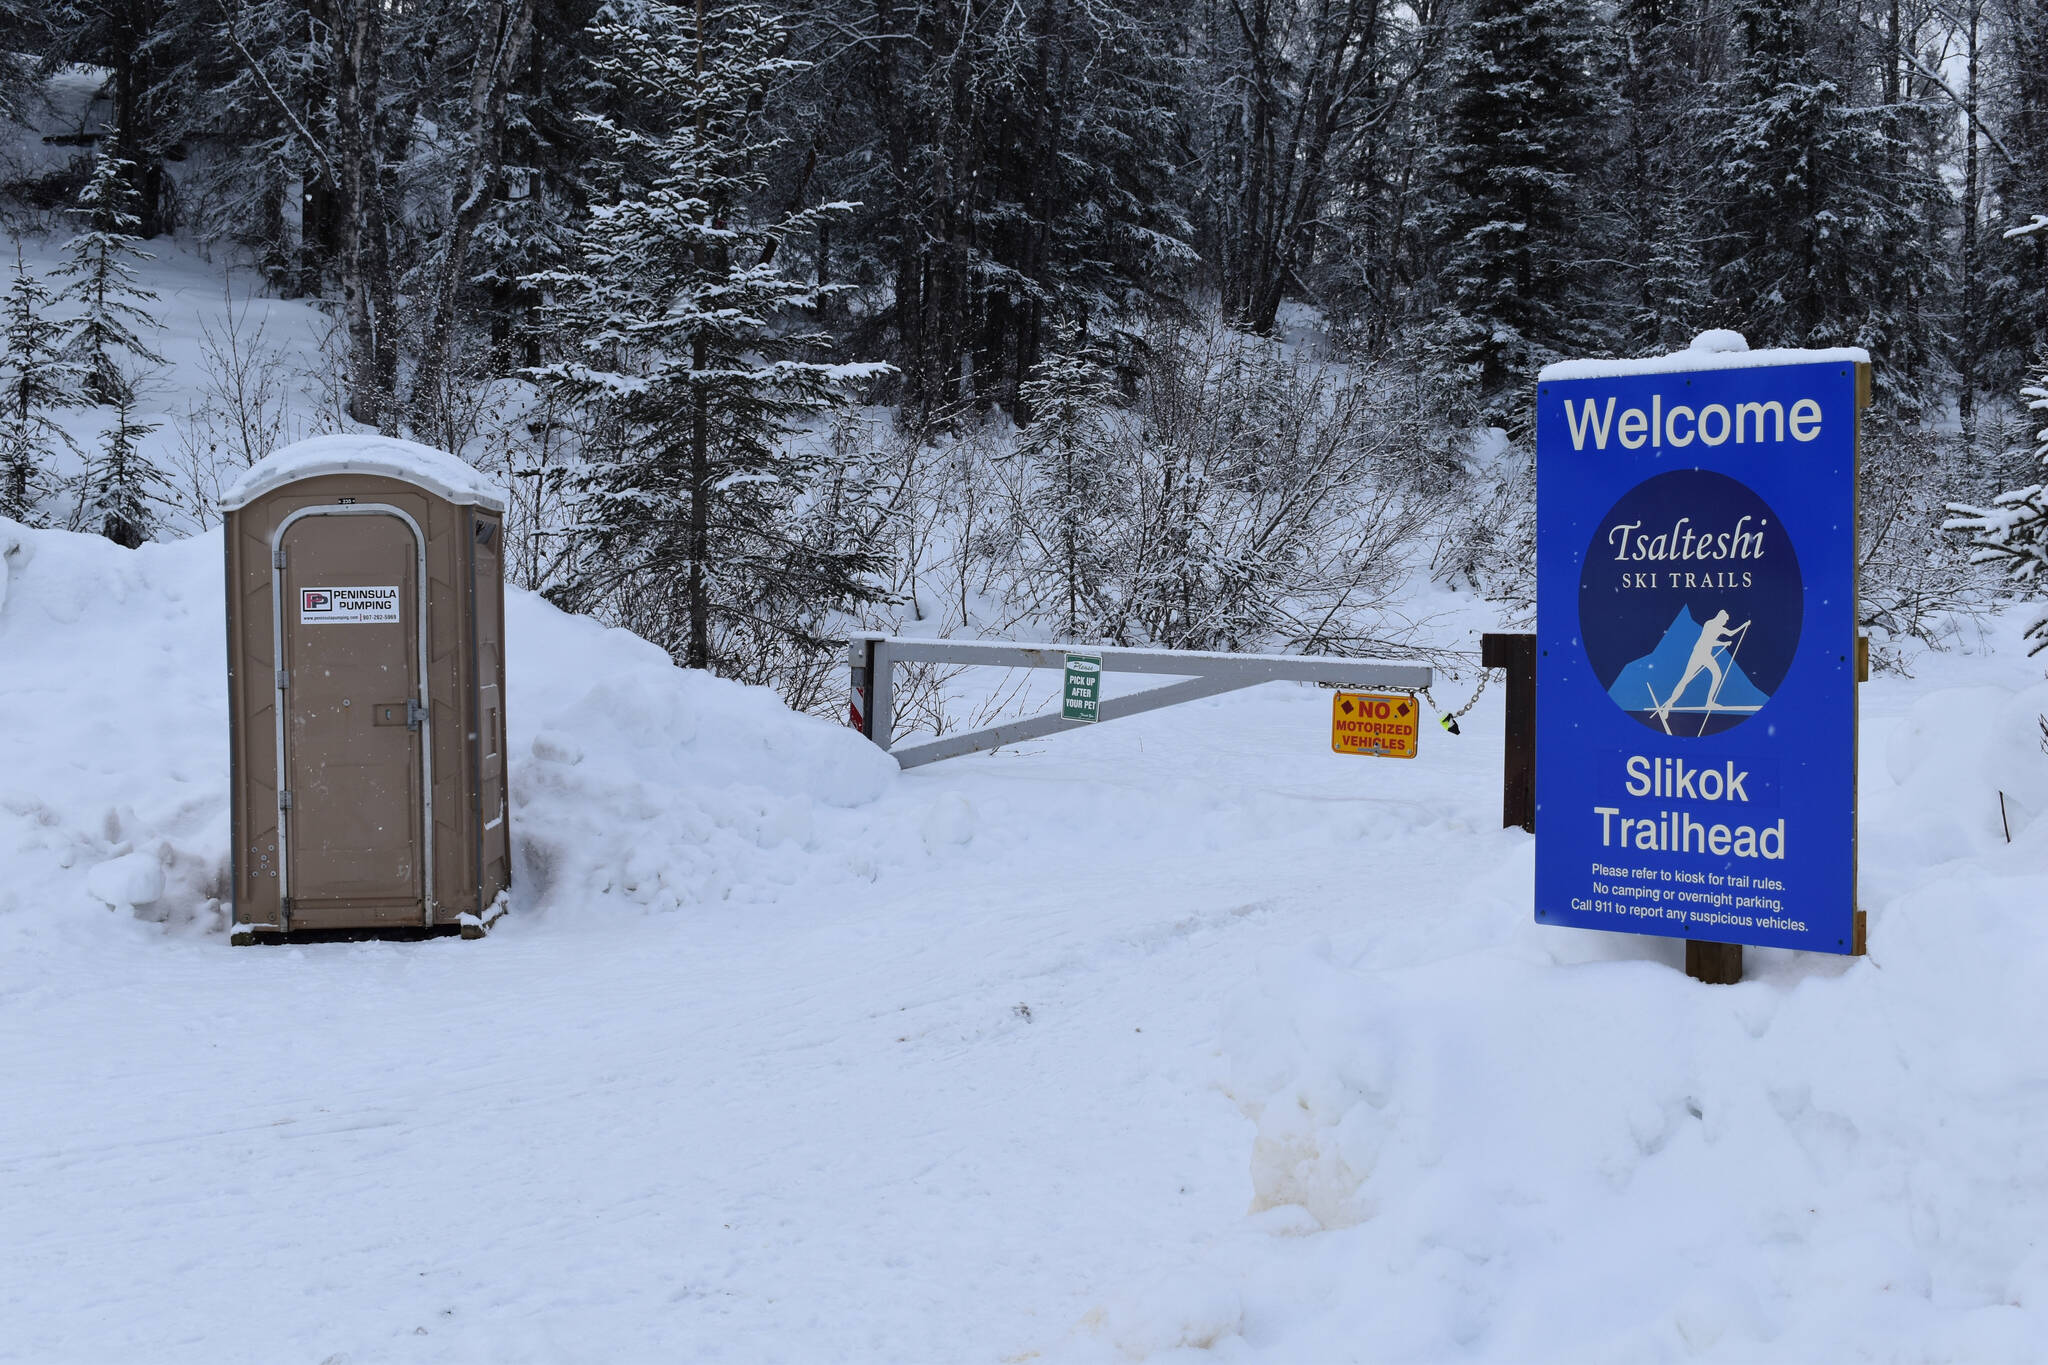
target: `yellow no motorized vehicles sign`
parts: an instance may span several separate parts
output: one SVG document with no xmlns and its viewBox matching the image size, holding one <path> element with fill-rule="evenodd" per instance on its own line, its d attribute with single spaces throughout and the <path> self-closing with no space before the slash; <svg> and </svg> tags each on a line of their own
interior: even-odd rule
<svg viewBox="0 0 2048 1365">
<path fill-rule="evenodd" d="M 1419 707 L 1414 697 L 1402 694 L 1370 694 L 1338 691 L 1333 698 L 1331 743 L 1335 753 L 1412 759 L 1417 755 L 1419 739 Z"/>
</svg>

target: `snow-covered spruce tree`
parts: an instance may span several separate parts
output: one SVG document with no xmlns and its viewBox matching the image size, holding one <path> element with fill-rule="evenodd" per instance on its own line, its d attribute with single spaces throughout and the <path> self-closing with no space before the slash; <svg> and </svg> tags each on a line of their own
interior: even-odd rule
<svg viewBox="0 0 2048 1365">
<path fill-rule="evenodd" d="M 1957 487 L 1951 454 L 1930 422 L 1943 355 L 1950 349 L 1941 332 L 1949 281 L 1930 226 L 1954 213 L 1927 154 L 1924 110 L 1859 96 L 1852 77 L 1828 65 L 1848 22 L 1841 10 L 1814 0 L 1738 0 L 1733 12 L 1733 71 L 1716 93 L 1704 178 L 1711 209 L 1712 321 L 1745 333 L 1752 347 L 1862 346 L 1873 355 L 1874 401 L 1863 420 L 1866 457 L 1858 488 L 1859 623 L 1879 636 L 1931 638 L 1970 597 L 1975 578 L 1964 554 L 1939 536 L 1943 502 Z"/>
<path fill-rule="evenodd" d="M 1752 346 L 1865 346 L 1873 355 L 1878 406 L 1873 421 L 1913 421 L 1923 408 L 1931 360 L 1941 352 L 1933 306 L 1946 282 L 1926 227 L 1952 210 L 1914 140 L 1916 112 L 1858 101 L 1817 55 L 1828 47 L 1814 0 L 1739 0 L 1733 14 L 1735 70 L 1720 89 L 1703 170 L 1713 209 L 1710 245 L 1715 322 L 1743 332 Z"/>
<path fill-rule="evenodd" d="M 140 284 L 135 264 L 156 259 L 138 246 L 135 194 L 129 182 L 130 165 L 116 156 L 102 154 L 96 159 L 93 172 L 73 212 L 85 226 L 65 247 L 65 262 L 55 273 L 70 280 L 61 296 L 83 310 L 66 335 L 65 350 L 83 369 L 83 395 L 94 404 L 113 404 L 132 397 L 132 388 L 121 358 L 159 366 L 165 360 L 144 341 L 140 329 L 158 329 L 159 323 L 140 305 L 157 300 L 157 295 Z"/>
<path fill-rule="evenodd" d="M 149 538 L 156 521 L 154 510 L 165 482 L 162 472 L 143 454 L 139 442 L 157 429 L 158 424 L 137 422 L 133 410 L 133 384 L 125 376 L 112 401 L 113 421 L 103 432 L 104 445 L 89 465 L 85 474 L 82 515 L 87 525 L 95 525 L 106 538 L 127 548 L 137 548 Z"/>
<path fill-rule="evenodd" d="M 334 49 L 353 38 L 346 16 L 327 6 L 312 12 L 299 0 L 209 0 L 166 6 L 151 40 L 152 105 L 163 115 L 160 138 L 206 152 L 187 161 L 179 180 L 183 228 L 203 240 L 231 242 L 245 250 L 264 279 L 284 298 L 320 295 L 320 277 L 332 242 L 337 195 L 327 166 Z"/>
<path fill-rule="evenodd" d="M 51 25 L 47 8 L 36 0 L 0 0 L 0 120 L 24 125 L 42 102 L 44 72 L 36 58 L 48 41 Z"/>
<path fill-rule="evenodd" d="M 763 10 L 744 3 L 710 7 L 702 35 L 690 10 L 654 0 L 603 11 L 592 33 L 599 46 L 594 73 L 611 91 L 610 112 L 588 116 L 586 128 L 608 157 L 609 201 L 595 204 L 575 244 L 574 265 L 536 277 L 569 344 L 566 357 L 532 372 L 540 381 L 597 410 L 604 435 L 585 446 L 567 576 L 556 596 L 625 621 L 691 666 L 761 681 L 774 676 L 782 649 L 819 649 L 829 612 L 880 598 L 877 548 L 797 529 L 807 500 L 824 475 L 817 457 L 787 440 L 799 419 L 834 405 L 842 385 L 877 373 L 883 366 L 832 366 L 802 359 L 818 339 L 786 330 L 789 319 L 816 304 L 819 289 L 785 276 L 773 262 L 776 244 L 812 233 L 835 207 L 758 217 L 750 202 L 779 143 L 761 134 L 756 116 L 776 78 L 790 68 L 779 27 Z"/>
<path fill-rule="evenodd" d="M 1016 509 L 1018 524 L 1010 533 L 1022 559 L 1020 570 L 1037 597 L 1053 606 L 1061 638 L 1078 642 L 1093 635 L 1100 621 L 1092 603 L 1102 574 L 1102 522 L 1117 493 L 1104 422 L 1115 395 L 1114 380 L 1095 358 L 1075 347 L 1070 334 L 1065 348 L 1037 364 L 1020 392 L 1031 417 L 1015 451 L 1031 467 L 1027 495 Z"/>
<path fill-rule="evenodd" d="M 1982 285 L 1985 328 L 1980 378 L 1993 392 L 2016 393 L 2027 376 L 2030 362 L 2048 334 L 2048 232 L 2018 230 L 2038 213 L 2048 213 L 2048 7 L 2035 0 L 1996 0 L 1991 9 L 1999 18 L 1992 75 L 1987 84 L 1987 111 L 2012 155 L 1992 156 Z"/>
<path fill-rule="evenodd" d="M 1201 151 L 1190 149 L 1181 111 L 1190 30 L 1202 22 L 1188 6 L 1148 0 L 1037 0 L 998 6 L 904 0 L 786 0 L 771 7 L 788 18 L 794 49 L 818 58 L 766 115 L 789 129 L 799 150 L 771 166 L 776 204 L 800 203 L 808 193 L 860 204 L 814 245 L 819 276 L 861 284 L 844 318 L 864 346 L 883 348 L 900 363 L 903 415 L 913 422 L 957 416 L 960 405 L 997 403 L 1018 415 L 1021 385 L 1064 323 L 1091 318 L 1096 332 L 1168 298 L 1197 264 L 1187 212 Z M 1300 132 L 1274 154 L 1298 168 L 1310 160 Z M 1289 52 L 1284 60 L 1316 68 L 1311 54 Z M 1225 98 L 1255 101 L 1232 82 Z"/>
<path fill-rule="evenodd" d="M 1622 246 L 1631 282 L 1626 339 L 1630 352 L 1651 354 L 1683 349 L 1701 328 L 1707 305 L 1700 194 L 1696 172 L 1702 89 L 1696 75 L 1696 27 L 1681 0 L 1627 0 L 1620 14 L 1624 47 L 1620 84 L 1621 144 L 1615 163 L 1615 196 L 1625 229 Z"/>
<path fill-rule="evenodd" d="M 1954 503 L 1950 509 L 1956 516 L 1946 524 L 1949 529 L 1971 532 L 1977 562 L 2004 566 L 2012 581 L 2029 586 L 2048 582 L 2048 485 L 2034 484 L 2002 493 L 1989 508 Z M 2044 363 L 2033 383 L 2022 389 L 2022 399 L 2041 425 L 2037 433 L 2035 455 L 2041 464 L 2048 465 L 2048 363 Z M 2042 613 L 2028 626 L 2027 637 L 2033 641 L 2030 654 L 2048 649 L 2048 612 Z"/>
<path fill-rule="evenodd" d="M 1955 514 L 1945 528 L 1971 533 L 1977 563 L 2003 565 L 2012 581 L 2030 586 L 2048 581 L 2048 484 L 2038 483 L 2009 490 L 1995 498 L 1989 508 L 1952 503 L 1949 510 Z M 2021 400 L 2032 419 L 2035 462 L 2048 467 L 2048 356 L 2043 357 L 2032 382 L 2021 389 Z M 2028 626 L 2027 637 L 2033 641 L 2030 654 L 2048 649 L 2048 611 L 2044 611 Z M 2048 236 L 2048 218 L 2037 218 L 2033 226 L 2012 230 L 2011 237 Z"/>
<path fill-rule="evenodd" d="M 78 369 L 59 352 L 63 327 L 49 315 L 56 300 L 41 280 L 27 269 L 18 242 L 16 267 L 0 306 L 0 336 L 4 336 L 5 354 L 0 363 L 0 516 L 30 524 L 42 496 L 47 492 L 58 447 L 73 448 L 66 432 L 49 416 L 49 409 L 74 401 Z"/>
<path fill-rule="evenodd" d="M 1528 426 L 1532 379 L 1542 364 L 1566 354 L 1609 354 L 1617 343 L 1601 282 L 1610 272 L 1612 229 L 1602 209 L 1597 177 L 1608 76 L 1597 20 L 1579 0 L 1468 0 L 1449 49 L 1440 128 L 1438 237 L 1443 255 L 1437 277 L 1438 307 L 1426 342 L 1428 363 L 1486 422 L 1518 433 Z"/>
</svg>

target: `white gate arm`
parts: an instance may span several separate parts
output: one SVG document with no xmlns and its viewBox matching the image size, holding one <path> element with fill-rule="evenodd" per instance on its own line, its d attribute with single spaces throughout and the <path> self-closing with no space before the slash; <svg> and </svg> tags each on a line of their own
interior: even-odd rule
<svg viewBox="0 0 2048 1365">
<path fill-rule="evenodd" d="M 1057 711 L 894 749 L 893 674 L 896 663 L 924 662 L 1011 668 L 1064 669 L 1069 651 L 1099 655 L 1103 671 L 1176 676 L 1185 680 L 1102 701 L 1098 719 L 1109 720 L 1274 681 L 1314 682 L 1362 690 L 1420 691 L 1432 685 L 1433 672 L 1430 666 L 1330 656 L 1274 655 L 992 641 L 968 641 L 864 635 L 849 640 L 852 693 L 851 722 L 906 768 L 1044 736 L 1088 723 L 1064 720 Z"/>
</svg>

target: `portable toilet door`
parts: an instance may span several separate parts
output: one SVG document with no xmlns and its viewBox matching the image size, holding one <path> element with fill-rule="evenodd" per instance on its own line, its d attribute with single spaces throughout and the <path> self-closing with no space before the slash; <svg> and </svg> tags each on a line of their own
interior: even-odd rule
<svg viewBox="0 0 2048 1365">
<path fill-rule="evenodd" d="M 502 499 L 475 471 L 445 453 L 391 438 L 336 435 L 288 446 L 250 469 L 222 499 L 226 525 L 235 860 L 235 941 L 309 930 L 435 928 L 480 933 L 510 875 L 504 774 Z"/>
</svg>

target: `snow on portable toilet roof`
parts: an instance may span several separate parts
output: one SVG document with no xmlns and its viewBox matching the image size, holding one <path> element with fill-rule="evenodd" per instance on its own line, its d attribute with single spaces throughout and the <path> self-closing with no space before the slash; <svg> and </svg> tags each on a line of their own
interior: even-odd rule
<svg viewBox="0 0 2048 1365">
<path fill-rule="evenodd" d="M 281 447 L 246 470 L 223 492 L 219 503 L 223 511 L 238 509 L 284 484 L 319 475 L 350 473 L 389 477 L 412 483 L 452 503 L 478 506 L 501 513 L 504 509 L 504 494 L 478 470 L 447 452 L 402 439 L 372 434 L 334 434 L 312 438 Z"/>
<path fill-rule="evenodd" d="M 1711 329 L 1698 335 L 1688 349 L 1662 356 L 1633 359 L 1588 359 L 1560 361 L 1543 367 L 1538 381 L 1573 380 L 1706 370 L 1805 364 L 1842 363 L 1869 364 L 1869 353 L 1862 348 L 1790 349 L 1750 350 L 1744 336 L 1728 329 Z"/>
</svg>

